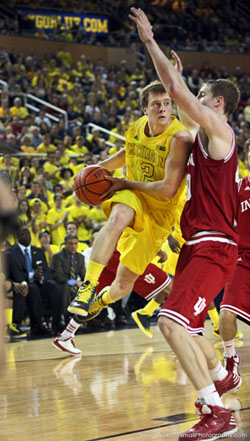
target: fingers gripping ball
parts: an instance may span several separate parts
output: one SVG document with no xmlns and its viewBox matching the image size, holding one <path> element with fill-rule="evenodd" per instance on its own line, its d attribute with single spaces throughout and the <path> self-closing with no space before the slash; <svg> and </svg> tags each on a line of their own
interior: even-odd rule
<svg viewBox="0 0 250 441">
<path fill-rule="evenodd" d="M 80 170 L 75 177 L 74 182 L 73 189 L 75 193 L 77 198 L 82 202 L 88 205 L 92 206 L 96 206 L 101 204 L 102 202 L 100 198 L 106 190 L 108 190 L 112 183 L 105 178 L 111 173 L 101 166 L 92 165 Z"/>
</svg>

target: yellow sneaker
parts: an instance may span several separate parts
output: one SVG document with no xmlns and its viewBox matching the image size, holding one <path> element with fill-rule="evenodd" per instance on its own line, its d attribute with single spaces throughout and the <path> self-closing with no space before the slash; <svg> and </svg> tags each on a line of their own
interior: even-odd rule
<svg viewBox="0 0 250 441">
<path fill-rule="evenodd" d="M 131 314 L 133 318 L 137 325 L 141 330 L 147 337 L 152 338 L 153 336 L 152 332 L 150 330 L 150 317 L 147 313 L 142 310 L 144 309 L 140 309 L 140 310 L 135 311 Z"/>
<path fill-rule="evenodd" d="M 96 285 L 95 285 L 89 281 L 85 281 L 81 286 L 78 291 L 77 295 L 73 301 L 71 303 L 67 309 L 70 313 L 73 313 L 82 316 L 86 317 L 88 314 L 89 309 L 90 305 L 94 298 L 96 293 Z"/>
<path fill-rule="evenodd" d="M 243 333 L 241 332 L 237 332 L 235 336 L 235 339 L 242 339 L 243 337 Z"/>
<path fill-rule="evenodd" d="M 213 328 L 213 335 L 219 338 L 221 338 L 220 334 L 219 329 Z"/>
<path fill-rule="evenodd" d="M 91 320 L 98 316 L 103 309 L 108 307 L 108 305 L 104 305 L 102 302 L 102 297 L 110 288 L 110 286 L 106 286 L 108 287 L 103 288 L 100 292 L 95 298 L 90 305 L 87 317 L 82 320 L 85 322 L 89 321 Z"/>
</svg>

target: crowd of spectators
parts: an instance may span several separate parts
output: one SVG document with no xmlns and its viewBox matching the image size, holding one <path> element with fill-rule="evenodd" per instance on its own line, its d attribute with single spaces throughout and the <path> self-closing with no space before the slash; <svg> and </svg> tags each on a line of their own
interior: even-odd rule
<svg viewBox="0 0 250 441">
<path fill-rule="evenodd" d="M 84 55 L 75 63 L 65 46 L 61 51 L 56 54 L 49 54 L 41 60 L 34 54 L 26 57 L 15 50 L 8 52 L 3 48 L 0 49 L 0 79 L 8 83 L 8 91 L 3 87 L 1 91 L 0 102 L 0 152 L 4 152 L 0 159 L 0 171 L 8 174 L 15 192 L 20 226 L 28 228 L 31 245 L 44 251 L 48 267 L 56 253 L 63 249 L 69 224 L 74 225 L 78 243 L 78 251 L 83 252 L 89 247 L 93 233 L 99 229 L 105 220 L 101 207 L 91 207 L 83 205 L 74 197 L 72 188 L 74 175 L 82 168 L 83 164 L 94 164 L 121 149 L 124 144 L 122 140 L 116 138 L 116 134 L 124 136 L 129 124 L 140 116 L 139 93 L 141 88 L 156 78 L 154 71 L 144 63 L 138 63 L 136 69 L 130 70 L 123 59 L 118 66 L 105 66 L 102 59 L 95 63 Z M 202 82 L 211 78 L 229 78 L 241 89 L 241 100 L 231 122 L 237 136 L 240 170 L 240 176 L 246 176 L 250 173 L 247 163 L 247 156 L 249 149 L 250 125 L 249 75 L 242 73 L 237 69 L 233 72 L 228 72 L 226 68 L 216 69 L 206 63 L 198 70 L 188 65 L 183 74 L 190 89 L 196 94 Z M 38 113 L 24 105 L 26 92 L 42 99 L 48 103 Z M 68 113 L 68 127 L 63 118 L 49 108 L 48 104 L 53 104 Z M 96 127 L 89 133 L 87 129 L 89 123 L 93 123 L 110 131 L 108 136 Z M 8 247 L 17 243 L 19 238 L 10 235 L 2 247 Z M 122 176 L 124 170 L 118 170 L 115 176 Z M 50 119 L 57 116 L 58 120 Z"/>
<path fill-rule="evenodd" d="M 31 3 L 27 0 L 23 1 L 13 0 L 8 4 L 14 9 L 7 10 L 0 15 L 0 33 L 7 34 L 30 34 L 42 38 L 87 44 L 128 47 L 139 40 L 133 24 L 128 18 L 129 8 L 134 5 L 134 1 L 112 0 L 79 1 L 55 0 L 50 2 L 49 7 L 42 1 L 37 0 Z M 249 9 L 242 9 L 239 1 L 233 1 L 213 0 L 208 3 L 204 0 L 139 0 L 135 6 L 143 8 L 147 13 L 153 25 L 156 39 L 164 44 L 170 45 L 180 50 L 199 51 L 217 53 L 249 53 L 250 36 L 249 29 Z M 59 24 L 50 30 L 36 29 L 33 23 L 28 23 L 27 19 L 19 12 L 21 7 L 26 7 L 30 9 L 54 12 L 67 11 L 68 13 L 93 14 L 107 16 L 109 20 L 109 33 L 100 35 L 93 32 L 86 32 L 82 25 L 74 24 L 72 28 Z"/>
</svg>

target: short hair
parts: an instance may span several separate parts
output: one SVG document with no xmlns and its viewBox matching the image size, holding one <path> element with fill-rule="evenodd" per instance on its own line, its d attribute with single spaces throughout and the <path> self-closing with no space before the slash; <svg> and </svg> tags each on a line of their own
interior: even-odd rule
<svg viewBox="0 0 250 441">
<path fill-rule="evenodd" d="M 65 227 L 66 225 L 66 229 L 68 225 L 72 224 L 76 226 L 77 229 L 78 227 L 78 226 L 76 222 L 74 221 L 70 221 L 66 222 L 66 223 Z"/>
<path fill-rule="evenodd" d="M 140 103 L 142 108 L 147 106 L 148 104 L 148 98 L 150 93 L 159 94 L 167 93 L 166 89 L 165 88 L 162 83 L 158 80 L 152 82 L 146 86 L 141 90 L 139 95 L 140 97 Z"/>
<path fill-rule="evenodd" d="M 212 93 L 213 97 L 223 96 L 224 100 L 224 112 L 228 117 L 237 109 L 240 98 L 240 92 L 238 88 L 237 88 L 231 80 L 225 79 L 218 79 L 214 80 L 210 80 L 204 83 L 209 86 Z"/>
<path fill-rule="evenodd" d="M 78 236 L 75 234 L 67 234 L 64 239 L 65 243 L 70 240 L 73 239 L 74 239 L 78 240 Z"/>
</svg>

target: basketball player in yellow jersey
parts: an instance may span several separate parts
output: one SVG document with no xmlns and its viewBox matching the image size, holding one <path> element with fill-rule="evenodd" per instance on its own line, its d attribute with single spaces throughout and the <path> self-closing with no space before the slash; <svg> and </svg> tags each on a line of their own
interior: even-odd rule
<svg viewBox="0 0 250 441">
<path fill-rule="evenodd" d="M 178 121 L 172 114 L 172 103 L 168 93 L 160 82 L 156 81 L 145 87 L 140 94 L 141 103 L 144 115 L 132 124 L 126 133 L 126 147 L 99 164 L 111 171 L 126 165 L 127 173 L 127 180 L 112 178 L 111 197 L 103 203 L 102 207 L 109 220 L 100 231 L 93 246 L 84 282 L 78 292 L 77 296 L 68 307 L 68 311 L 84 317 L 88 320 L 96 316 L 101 309 L 127 295 L 133 288 L 134 282 L 159 251 L 162 244 L 170 233 L 175 221 L 175 211 L 186 170 L 187 161 L 191 150 L 192 142 L 191 136 L 183 124 Z M 99 276 L 114 252 L 118 241 L 117 247 L 121 254 L 120 261 L 115 280 L 110 287 L 103 289 L 93 303 Z M 116 192 L 116 182 L 118 187 L 120 191 Z"/>
</svg>

